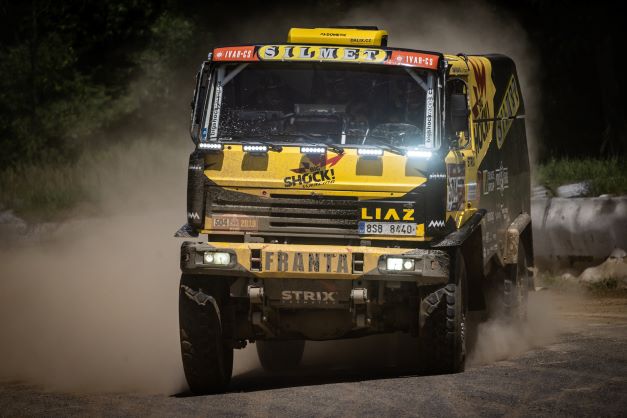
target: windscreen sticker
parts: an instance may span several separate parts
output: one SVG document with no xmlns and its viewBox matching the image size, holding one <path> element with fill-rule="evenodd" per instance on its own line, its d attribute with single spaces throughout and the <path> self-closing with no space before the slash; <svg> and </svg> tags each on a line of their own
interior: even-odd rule
<svg viewBox="0 0 627 418">
<path fill-rule="evenodd" d="M 434 89 L 430 87 L 427 91 L 426 100 L 425 130 L 424 144 L 425 148 L 433 148 L 434 138 L 433 124 L 434 94 Z"/>
<path fill-rule="evenodd" d="M 447 164 L 447 171 L 448 176 L 447 184 L 447 211 L 460 211 L 463 207 L 465 196 L 465 163 L 460 164 Z"/>
<path fill-rule="evenodd" d="M 222 94 L 223 88 L 222 83 L 219 79 L 216 83 L 215 92 L 215 96 L 210 127 L 210 138 L 214 139 L 217 138 L 218 129 L 220 116 L 220 112 L 222 101 Z"/>
</svg>

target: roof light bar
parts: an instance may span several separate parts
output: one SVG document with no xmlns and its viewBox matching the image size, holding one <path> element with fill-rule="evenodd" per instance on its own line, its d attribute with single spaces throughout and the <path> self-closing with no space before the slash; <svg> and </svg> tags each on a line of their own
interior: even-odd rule
<svg viewBox="0 0 627 418">
<path fill-rule="evenodd" d="M 422 158 L 427 159 L 431 158 L 432 154 L 432 152 L 431 151 L 419 150 L 409 150 L 406 152 L 406 156 L 411 158 L 415 157 L 416 158 Z"/>
<path fill-rule="evenodd" d="M 244 152 L 253 153 L 267 153 L 269 148 L 267 145 L 260 145 L 246 144 L 244 145 L 243 146 L 243 150 Z"/>
<path fill-rule="evenodd" d="M 201 142 L 196 146 L 200 149 L 209 150 L 213 150 L 218 151 L 223 149 L 223 144 L 214 142 Z"/>
<path fill-rule="evenodd" d="M 302 146 L 304 147 L 300 147 L 300 152 L 303 154 L 325 154 L 327 150 L 327 148 L 326 147 L 318 146 Z"/>
<path fill-rule="evenodd" d="M 382 156 L 384 152 L 383 153 L 383 149 L 377 148 L 358 148 L 357 152 L 359 156 L 368 156 L 375 157 Z"/>
</svg>

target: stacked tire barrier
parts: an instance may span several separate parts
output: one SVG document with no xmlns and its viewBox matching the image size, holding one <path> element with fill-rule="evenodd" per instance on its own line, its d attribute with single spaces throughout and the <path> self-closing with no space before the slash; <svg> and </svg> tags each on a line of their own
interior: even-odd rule
<svg viewBox="0 0 627 418">
<path fill-rule="evenodd" d="M 535 256 L 547 259 L 565 257 L 591 257 L 595 259 L 605 259 L 616 248 L 627 248 L 627 195 L 617 197 L 572 198 L 548 197 L 534 197 L 531 202 L 531 210 Z"/>
</svg>

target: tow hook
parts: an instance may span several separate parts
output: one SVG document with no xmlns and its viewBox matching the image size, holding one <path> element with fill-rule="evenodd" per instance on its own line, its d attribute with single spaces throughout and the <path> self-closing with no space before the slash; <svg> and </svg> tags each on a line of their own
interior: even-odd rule
<svg viewBox="0 0 627 418">
<path fill-rule="evenodd" d="M 364 328 L 371 325 L 371 321 L 369 311 L 369 305 L 368 292 L 366 288 L 353 288 L 350 295 L 351 303 L 351 310 L 353 314 L 353 321 L 356 328 Z"/>
</svg>

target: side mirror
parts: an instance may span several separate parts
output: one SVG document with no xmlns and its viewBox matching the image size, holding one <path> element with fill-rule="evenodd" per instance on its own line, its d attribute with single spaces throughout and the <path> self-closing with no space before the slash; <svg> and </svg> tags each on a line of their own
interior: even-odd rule
<svg viewBox="0 0 627 418">
<path fill-rule="evenodd" d="M 451 94 L 450 99 L 450 104 L 449 108 L 450 116 L 450 128 L 451 132 L 467 131 L 468 127 L 468 120 L 469 112 L 467 99 L 465 94 Z"/>
</svg>

